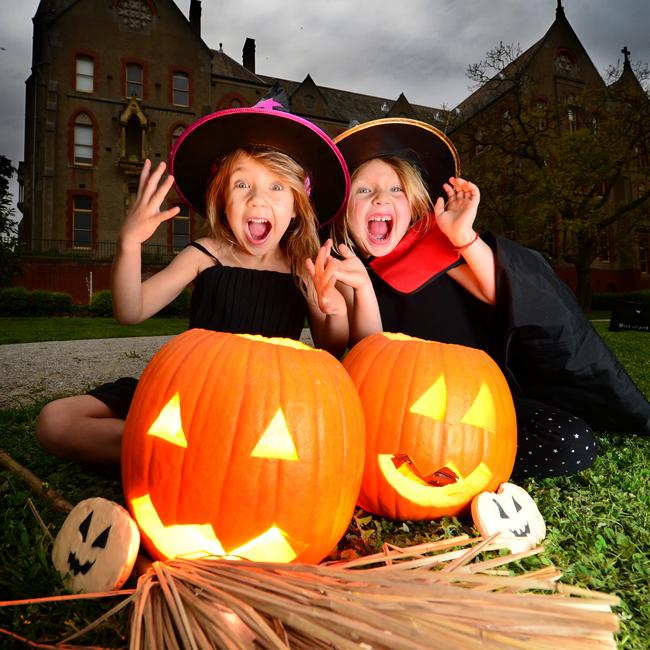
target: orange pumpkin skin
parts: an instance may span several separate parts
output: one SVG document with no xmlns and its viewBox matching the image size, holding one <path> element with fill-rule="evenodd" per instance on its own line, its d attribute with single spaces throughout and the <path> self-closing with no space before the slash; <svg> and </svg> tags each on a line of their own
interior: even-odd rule
<svg viewBox="0 0 650 650">
<path fill-rule="evenodd" d="M 217 547 L 191 541 L 199 528 L 208 529 L 225 553 L 256 560 L 318 562 L 332 550 L 349 525 L 358 494 L 364 460 L 365 422 L 357 391 L 341 364 L 329 354 L 294 341 L 192 329 L 170 340 L 151 360 L 140 379 L 125 426 L 122 451 L 122 478 L 126 501 L 141 530 L 144 545 L 153 557 L 161 560 L 176 555 L 199 556 Z M 282 531 L 282 543 L 294 550 L 294 557 L 275 552 L 245 551 L 248 543 L 270 529 Z M 271 458 L 260 441 L 276 439 L 285 445 L 279 457 Z M 144 499 L 160 518 L 156 528 L 138 508 Z M 183 537 L 178 551 L 163 540 L 164 534 Z M 172 426 L 161 424 L 163 410 Z"/>
<path fill-rule="evenodd" d="M 379 333 L 362 340 L 349 352 L 343 363 L 358 389 L 366 418 L 366 460 L 358 504 L 370 512 L 397 520 L 435 519 L 445 515 L 454 515 L 467 508 L 476 494 L 485 490 L 492 491 L 510 477 L 516 453 L 516 419 L 511 395 L 506 380 L 495 362 L 484 352 L 472 348 L 417 339 L 401 334 Z"/>
</svg>

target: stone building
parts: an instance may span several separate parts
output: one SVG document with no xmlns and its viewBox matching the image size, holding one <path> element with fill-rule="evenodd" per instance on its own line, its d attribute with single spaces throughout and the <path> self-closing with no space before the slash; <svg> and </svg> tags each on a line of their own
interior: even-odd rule
<svg viewBox="0 0 650 650">
<path fill-rule="evenodd" d="M 454 122 L 449 132 L 461 153 L 462 167 L 471 179 L 485 169 L 488 176 L 498 169 L 496 187 L 520 201 L 523 213 L 529 208 L 524 195 L 535 176 L 535 165 L 555 167 L 552 160 L 540 158 L 554 150 L 545 145 L 566 139 L 569 134 L 589 134 L 605 143 L 608 128 L 612 137 L 625 127 L 625 150 L 616 150 L 622 166 L 611 165 L 601 177 L 582 178 L 583 188 L 569 188 L 577 197 L 582 189 L 586 196 L 594 186 L 593 202 L 602 202 L 604 223 L 611 221 L 607 217 L 624 206 L 633 206 L 623 217 L 588 234 L 568 225 L 570 218 L 585 216 L 564 208 L 546 219 L 546 230 L 534 230 L 540 224 L 533 221 L 526 236 L 515 227 L 524 225 L 525 215 L 521 215 L 510 233 L 505 218 L 499 225 L 507 234 L 548 254 L 551 259 L 556 259 L 556 272 L 575 290 L 583 268 L 590 274 L 592 291 L 601 293 L 650 288 L 648 249 L 650 242 L 650 170 L 647 153 L 650 142 L 650 129 L 640 118 L 638 130 L 628 121 L 613 122 L 619 99 L 624 102 L 635 94 L 648 113 L 648 98 L 632 69 L 627 47 L 623 48 L 624 61 L 621 75 L 615 80 L 602 78 L 567 18 L 561 0 L 557 0 L 555 19 L 540 39 L 518 55 L 502 45 L 494 52 L 508 63 L 488 79 L 454 109 Z M 493 71 L 489 55 L 479 71 L 481 75 Z M 508 210 L 507 199 L 493 211 L 498 222 L 498 209 Z M 511 189 L 523 178 L 521 195 Z M 509 216 L 516 222 L 516 209 L 511 209 Z M 566 263 L 567 259 L 575 260 L 575 265 Z M 506 171 L 506 160 L 512 168 Z M 580 256 L 589 262 L 581 264 Z"/>
<path fill-rule="evenodd" d="M 440 108 L 412 105 L 402 93 L 398 98 L 378 97 L 320 86 L 308 75 L 301 81 L 271 78 L 256 71 L 254 39 L 245 38 L 241 63 L 203 41 L 201 30 L 201 1 L 191 0 L 188 17 L 170 0 L 41 0 L 34 18 L 32 72 L 26 83 L 25 154 L 19 167 L 21 235 L 26 251 L 23 261 L 24 274 L 16 280 L 21 286 L 70 292 L 76 302 L 86 303 L 93 291 L 108 288 L 110 267 L 118 231 L 136 191 L 138 177 L 145 157 L 156 163 L 167 159 L 175 140 L 189 124 L 207 113 L 224 108 L 254 104 L 277 82 L 286 90 L 291 111 L 313 121 L 333 137 L 352 124 L 391 115 L 417 118 L 449 132 L 450 113 Z M 202 218 L 183 205 L 179 216 L 162 225 L 143 249 L 144 273 L 156 270 L 201 231 Z M 570 34 L 578 45 L 547 44 L 561 64 L 566 48 L 566 66 L 571 65 L 571 52 L 589 62 L 579 68 L 592 79 L 600 78 L 569 25 Z M 473 95 L 458 107 L 463 110 L 477 98 Z M 171 192 L 167 202 L 172 204 L 179 199 Z M 554 71 L 547 82 L 556 84 Z M 640 273 L 638 259 L 634 278 Z"/>
</svg>

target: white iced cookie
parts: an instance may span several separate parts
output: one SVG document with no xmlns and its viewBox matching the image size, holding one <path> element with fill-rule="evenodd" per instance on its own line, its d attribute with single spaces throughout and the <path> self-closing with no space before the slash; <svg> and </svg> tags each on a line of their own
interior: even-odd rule
<svg viewBox="0 0 650 650">
<path fill-rule="evenodd" d="M 132 570 L 139 549 L 140 537 L 137 526 L 126 509 L 116 503 L 99 497 L 84 500 L 76 505 L 65 520 L 55 540 L 52 552 L 52 562 L 62 576 L 66 588 L 72 592 L 100 592 L 117 589 L 125 582 Z"/>
<path fill-rule="evenodd" d="M 474 524 L 482 536 L 489 536 L 499 532 L 499 541 L 504 542 L 513 553 L 528 550 L 540 542 L 546 536 L 546 528 L 545 523 L 533 499 L 524 489 L 511 483 L 502 483 L 496 492 L 482 492 L 473 499 L 471 508 Z"/>
</svg>

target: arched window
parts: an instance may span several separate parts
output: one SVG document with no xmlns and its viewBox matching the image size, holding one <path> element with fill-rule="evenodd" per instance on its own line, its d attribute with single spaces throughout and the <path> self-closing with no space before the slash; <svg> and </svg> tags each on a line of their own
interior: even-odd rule
<svg viewBox="0 0 650 650">
<path fill-rule="evenodd" d="M 130 97 L 134 96 L 141 101 L 143 97 L 143 69 L 141 65 L 133 63 L 128 63 L 126 66 L 126 86 L 125 93 L 126 97 Z"/>
<path fill-rule="evenodd" d="M 548 125 L 548 106 L 546 101 L 541 99 L 536 101 L 536 110 L 537 128 L 539 131 L 543 131 L 547 129 Z"/>
<path fill-rule="evenodd" d="M 74 124 L 74 153 L 73 160 L 75 164 L 86 165 L 93 165 L 94 137 L 94 133 L 92 120 L 88 114 L 82 112 L 75 117 Z"/>
<path fill-rule="evenodd" d="M 86 55 L 80 55 L 76 57 L 75 91 L 90 93 L 94 92 L 94 59 Z"/>
<path fill-rule="evenodd" d="M 137 160 L 141 160 L 142 150 L 142 131 L 140 122 L 136 115 L 131 115 L 127 122 L 125 129 L 125 152 L 127 159 L 129 158 Z"/>
</svg>

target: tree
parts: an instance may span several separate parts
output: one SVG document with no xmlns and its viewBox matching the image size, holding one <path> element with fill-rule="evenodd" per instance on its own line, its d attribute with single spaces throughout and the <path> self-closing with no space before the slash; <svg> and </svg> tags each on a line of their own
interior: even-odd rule
<svg viewBox="0 0 650 650">
<path fill-rule="evenodd" d="M 650 200 L 650 168 L 647 161 L 647 152 L 650 145 L 650 102 L 643 84 L 648 78 L 647 67 L 637 67 L 637 73 L 624 69 L 610 69 L 608 76 L 619 80 L 608 85 L 600 78 L 560 105 L 549 105 L 536 95 L 543 81 L 530 70 L 530 51 L 522 55 L 518 48 L 501 43 L 480 62 L 468 67 L 467 74 L 480 88 L 465 108 L 471 115 L 461 115 L 457 140 L 463 153 L 470 159 L 470 177 L 479 185 L 482 195 L 481 219 L 491 228 L 540 251 L 553 263 L 568 263 L 575 266 L 577 279 L 577 297 L 583 309 L 588 309 L 591 301 L 591 265 L 598 258 L 604 236 L 611 237 L 620 248 L 629 250 L 639 230 L 650 226 L 643 210 Z"/>
<path fill-rule="evenodd" d="M 15 211 L 11 204 L 12 197 L 9 188 L 9 182 L 15 170 L 8 158 L 0 154 L 0 286 L 7 286 L 12 277 L 20 273 L 18 245 L 18 227 L 14 219 Z"/>
</svg>

